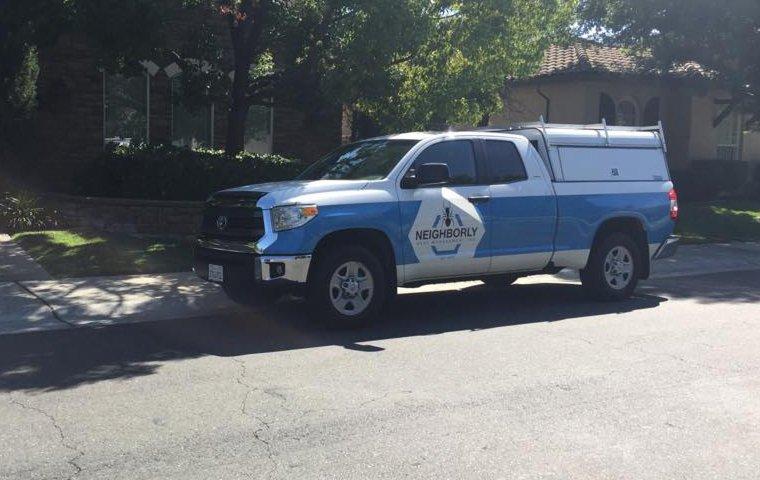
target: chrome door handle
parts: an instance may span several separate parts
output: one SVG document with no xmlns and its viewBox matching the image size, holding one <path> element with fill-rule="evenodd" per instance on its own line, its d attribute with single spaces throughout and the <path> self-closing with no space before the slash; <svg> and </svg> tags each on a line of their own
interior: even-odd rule
<svg viewBox="0 0 760 480">
<path fill-rule="evenodd" d="M 467 198 L 469 201 L 474 204 L 483 203 L 490 201 L 491 197 L 487 196 L 472 196 Z"/>
</svg>

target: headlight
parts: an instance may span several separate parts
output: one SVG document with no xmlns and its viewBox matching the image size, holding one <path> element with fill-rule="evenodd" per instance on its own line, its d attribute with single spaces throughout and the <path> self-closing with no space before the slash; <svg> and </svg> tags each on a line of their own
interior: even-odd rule
<svg viewBox="0 0 760 480">
<path fill-rule="evenodd" d="M 302 226 L 307 223 L 318 215 L 318 209 L 316 205 L 293 205 L 291 206 L 281 206 L 272 208 L 272 217 L 273 227 L 275 231 L 280 231 L 292 229 Z"/>
</svg>

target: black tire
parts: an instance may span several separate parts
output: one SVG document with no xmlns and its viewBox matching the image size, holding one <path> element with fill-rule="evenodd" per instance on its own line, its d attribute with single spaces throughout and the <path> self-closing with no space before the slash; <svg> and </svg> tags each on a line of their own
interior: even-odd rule
<svg viewBox="0 0 760 480">
<path fill-rule="evenodd" d="M 608 301 L 616 301 L 630 298 L 635 290 L 638 282 L 641 266 L 641 255 L 640 250 L 633 239 L 628 234 L 615 232 L 608 235 L 597 244 L 592 251 L 586 268 L 579 273 L 584 288 L 593 298 Z M 624 260 L 628 257 L 632 270 L 628 274 L 622 273 L 615 275 L 616 267 L 608 262 L 608 256 L 616 249 L 621 263 L 625 264 Z M 616 277 L 609 281 L 609 277 Z M 618 272 L 626 269 L 620 268 Z"/>
<path fill-rule="evenodd" d="M 382 265 L 375 255 L 363 247 L 342 245 L 338 248 L 333 248 L 319 255 L 310 273 L 307 288 L 307 299 L 310 309 L 310 314 L 314 320 L 329 328 L 358 328 L 366 325 L 377 317 L 385 305 L 389 290 L 388 282 Z M 370 275 L 373 287 L 370 295 L 360 303 L 366 302 L 366 306 L 357 314 L 347 314 L 341 311 L 333 304 L 333 296 L 336 292 L 331 284 L 334 275 L 339 268 L 350 262 L 357 262 L 365 267 L 364 275 Z M 339 296 L 339 301 L 351 303 L 351 298 Z M 356 295 L 361 295 L 365 293 L 360 290 Z"/>
<path fill-rule="evenodd" d="M 480 279 L 484 284 L 490 288 L 501 288 L 506 287 L 511 285 L 519 279 L 519 275 L 513 274 L 501 274 L 499 275 L 490 276 Z"/>
</svg>

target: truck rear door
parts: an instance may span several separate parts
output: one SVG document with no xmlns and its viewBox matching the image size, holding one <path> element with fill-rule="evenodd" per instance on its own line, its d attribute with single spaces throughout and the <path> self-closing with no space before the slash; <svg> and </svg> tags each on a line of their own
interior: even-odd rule
<svg viewBox="0 0 760 480">
<path fill-rule="evenodd" d="M 540 270 L 547 266 L 552 256 L 557 214 L 557 204 L 547 172 L 537 152 L 526 140 L 512 141 L 486 137 L 483 141 L 486 168 L 490 186 L 490 233 L 491 273 L 501 273 L 513 271 L 531 271 Z"/>
</svg>

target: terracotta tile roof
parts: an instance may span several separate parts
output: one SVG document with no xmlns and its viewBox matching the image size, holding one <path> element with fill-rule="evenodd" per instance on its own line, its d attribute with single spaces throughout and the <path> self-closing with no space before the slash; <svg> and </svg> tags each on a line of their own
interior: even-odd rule
<svg viewBox="0 0 760 480">
<path fill-rule="evenodd" d="M 641 58 L 622 47 L 609 46 L 585 40 L 581 40 L 565 46 L 553 45 L 545 52 L 543 61 L 537 73 L 529 78 L 534 78 L 573 73 L 592 73 L 626 75 L 647 74 L 658 75 L 662 72 L 646 65 L 646 57 Z M 674 76 L 707 76 L 703 68 L 694 61 L 672 68 L 667 74 Z"/>
</svg>

